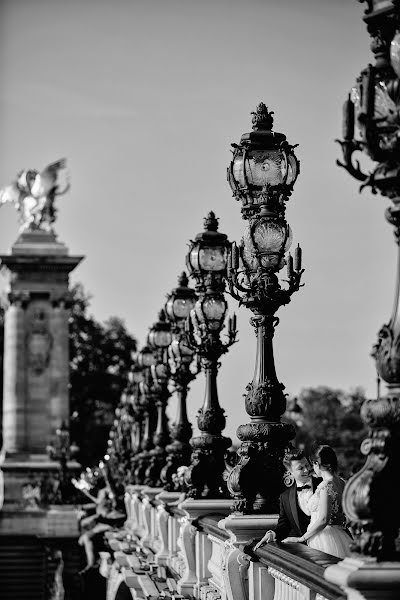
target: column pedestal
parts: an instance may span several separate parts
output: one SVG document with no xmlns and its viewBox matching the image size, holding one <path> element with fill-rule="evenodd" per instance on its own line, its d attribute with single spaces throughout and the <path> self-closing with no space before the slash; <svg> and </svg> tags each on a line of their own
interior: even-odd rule
<svg viewBox="0 0 400 600">
<path fill-rule="evenodd" d="M 21 532 L 29 521 L 29 531 L 42 536 L 43 528 L 48 530 L 48 517 L 44 522 L 40 516 L 57 481 L 60 465 L 48 458 L 46 448 L 53 441 L 56 431 L 63 423 L 68 427 L 69 415 L 69 337 L 68 325 L 70 301 L 69 284 L 69 275 L 84 257 L 69 255 L 68 248 L 58 241 L 55 233 L 38 230 L 22 232 L 8 254 L 0 256 L 1 266 L 8 279 L 8 293 L 9 305 L 5 314 L 3 419 L 3 446 L 0 457 L 0 535 L 14 531 L 17 513 Z M 69 469 L 78 472 L 81 465 L 71 460 L 68 465 Z"/>
</svg>

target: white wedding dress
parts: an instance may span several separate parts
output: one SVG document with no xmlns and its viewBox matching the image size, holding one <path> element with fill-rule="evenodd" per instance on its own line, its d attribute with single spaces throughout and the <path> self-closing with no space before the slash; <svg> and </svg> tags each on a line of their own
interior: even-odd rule
<svg viewBox="0 0 400 600">
<path fill-rule="evenodd" d="M 308 546 L 312 548 L 335 556 L 339 558 L 344 558 L 350 555 L 350 545 L 352 541 L 345 529 L 346 519 L 341 506 L 341 501 L 344 481 L 339 479 L 339 482 L 329 481 L 322 481 L 308 501 L 308 508 L 310 512 L 310 523 L 307 530 L 308 532 L 319 517 L 320 501 L 320 493 L 325 488 L 332 501 L 332 510 L 329 522 L 324 529 L 315 534 L 307 540 Z"/>
</svg>

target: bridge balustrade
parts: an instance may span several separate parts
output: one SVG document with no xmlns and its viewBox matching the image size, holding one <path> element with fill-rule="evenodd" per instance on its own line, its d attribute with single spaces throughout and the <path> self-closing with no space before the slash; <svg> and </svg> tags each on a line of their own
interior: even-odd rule
<svg viewBox="0 0 400 600">
<path fill-rule="evenodd" d="M 161 491 L 141 486 L 131 486 L 125 496 L 127 519 L 123 529 L 107 533 L 114 561 L 110 569 L 110 556 L 102 553 L 103 565 L 101 572 L 108 577 L 107 600 L 119 600 L 122 588 L 136 600 L 162 598 L 176 600 L 195 598 L 199 600 L 337 600 L 348 597 L 341 587 L 324 579 L 324 570 L 340 562 L 337 558 L 311 549 L 301 544 L 270 544 L 256 551 L 252 550 L 255 540 L 261 538 L 260 517 L 230 515 L 230 500 L 191 500 L 178 493 Z M 269 525 L 278 519 L 276 515 L 267 519 Z"/>
</svg>

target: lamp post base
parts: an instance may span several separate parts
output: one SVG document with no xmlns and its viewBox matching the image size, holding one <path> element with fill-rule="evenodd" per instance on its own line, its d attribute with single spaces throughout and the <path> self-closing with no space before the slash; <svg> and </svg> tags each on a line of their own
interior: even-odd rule
<svg viewBox="0 0 400 600">
<path fill-rule="evenodd" d="M 243 425 L 238 428 L 237 434 L 242 443 L 238 451 L 239 461 L 229 474 L 228 481 L 228 489 L 234 498 L 233 511 L 246 514 L 252 513 L 273 514 L 279 511 L 279 495 L 282 490 L 284 469 L 282 461 L 286 447 L 295 434 L 293 425 L 286 423 L 259 421 Z"/>
<path fill-rule="evenodd" d="M 187 496 L 194 498 L 223 498 L 229 496 L 223 476 L 226 467 L 225 462 L 225 455 L 226 451 L 231 445 L 231 439 L 206 433 L 203 433 L 199 436 L 191 439 L 192 452 L 191 465 L 185 475 L 185 481 L 188 487 L 188 491 Z"/>
</svg>

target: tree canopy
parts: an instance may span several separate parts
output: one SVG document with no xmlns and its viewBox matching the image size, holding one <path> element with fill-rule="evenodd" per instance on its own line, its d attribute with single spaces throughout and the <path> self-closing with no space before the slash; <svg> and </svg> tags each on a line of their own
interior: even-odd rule
<svg viewBox="0 0 400 600">
<path fill-rule="evenodd" d="M 115 409 L 119 402 L 121 394 L 127 383 L 127 375 L 132 363 L 132 352 L 136 350 L 136 340 L 127 330 L 123 320 L 117 317 L 111 317 L 102 324 L 88 314 L 90 298 L 81 284 L 76 284 L 71 290 L 73 300 L 69 324 L 70 330 L 70 390 L 71 436 L 80 448 L 79 458 L 83 465 L 93 464 L 104 455 L 109 431 L 113 421 Z"/>
<path fill-rule="evenodd" d="M 367 429 L 361 419 L 360 414 L 360 409 L 365 399 L 364 391 L 360 387 L 349 392 L 324 386 L 303 389 L 298 398 L 299 410 L 295 419 L 292 412 L 288 412 L 288 420 L 295 420 L 297 432 L 295 442 L 298 447 L 303 446 L 307 454 L 311 452 L 313 444 L 320 443 L 327 444 L 333 447 L 338 456 L 339 468 L 340 473 L 346 477 L 357 471 L 366 460 L 360 453 L 360 444 L 367 435 Z"/>
</svg>

